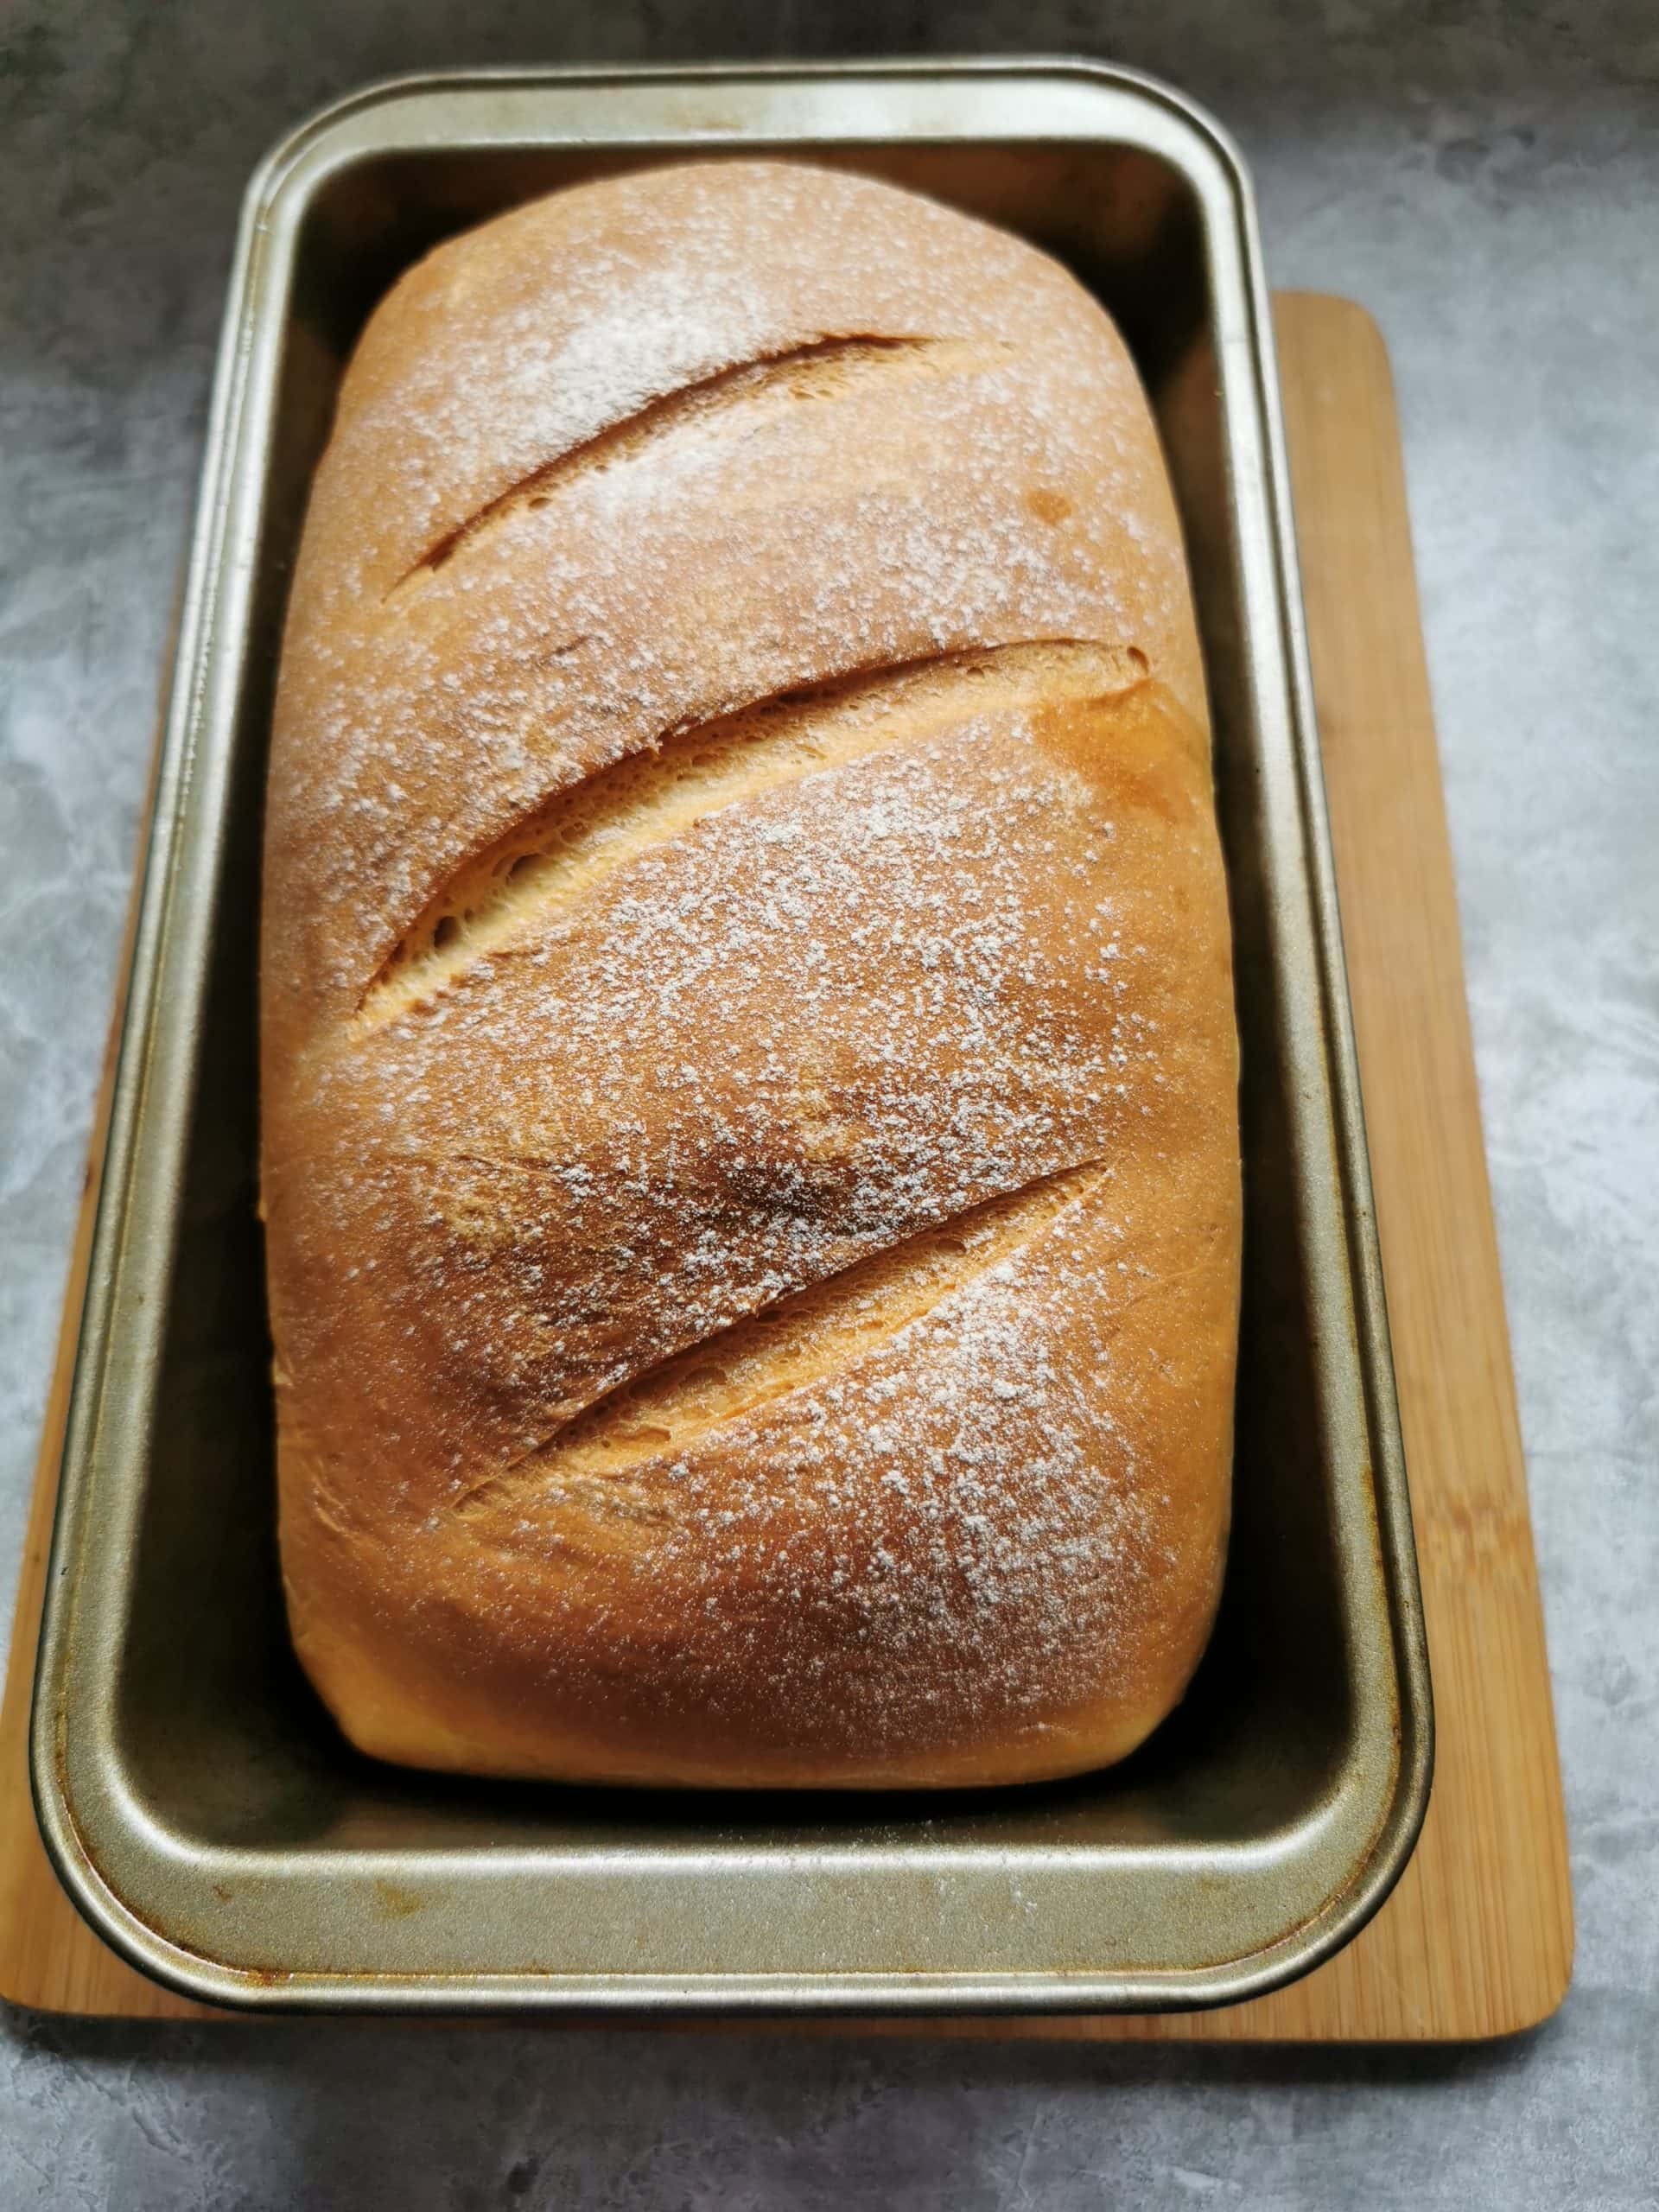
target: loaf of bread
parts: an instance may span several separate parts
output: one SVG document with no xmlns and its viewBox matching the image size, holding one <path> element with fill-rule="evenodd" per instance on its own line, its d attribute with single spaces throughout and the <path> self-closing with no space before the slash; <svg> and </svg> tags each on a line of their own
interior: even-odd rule
<svg viewBox="0 0 1659 2212">
<path fill-rule="evenodd" d="M 282 1558 L 297 1650 L 347 1737 L 382 1758 L 494 1776 L 735 1787 L 978 1785 L 1061 1776 L 1121 1758 L 1179 1699 L 1213 1619 L 1228 1522 L 1241 1205 L 1229 934 L 1199 658 L 1175 513 L 1147 401 L 1114 326 L 1068 273 L 1026 243 L 924 199 L 847 173 L 728 160 L 637 173 L 563 191 L 446 243 L 396 283 L 356 348 L 315 486 L 291 594 L 270 769 L 263 964 L 263 1179 L 277 1404 Z"/>
</svg>

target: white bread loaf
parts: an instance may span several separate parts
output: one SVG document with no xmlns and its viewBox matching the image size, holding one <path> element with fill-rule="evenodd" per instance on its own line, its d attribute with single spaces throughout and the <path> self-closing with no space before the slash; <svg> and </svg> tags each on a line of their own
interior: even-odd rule
<svg viewBox="0 0 1659 2212">
<path fill-rule="evenodd" d="M 963 1785 L 1059 1776 L 1123 1756 L 1179 1699 L 1210 1630 L 1226 1541 L 1240 1229 L 1230 947 L 1198 654 L 1174 510 L 1146 401 L 1114 327 L 1067 273 L 1022 242 L 915 196 L 848 175 L 758 161 L 647 171 L 560 193 L 443 245 L 393 288 L 358 346 L 316 480 L 293 588 L 273 735 L 264 897 L 264 1154 L 284 1571 L 297 1649 L 347 1735 L 385 1758 L 494 1775 L 732 1786 Z"/>
</svg>

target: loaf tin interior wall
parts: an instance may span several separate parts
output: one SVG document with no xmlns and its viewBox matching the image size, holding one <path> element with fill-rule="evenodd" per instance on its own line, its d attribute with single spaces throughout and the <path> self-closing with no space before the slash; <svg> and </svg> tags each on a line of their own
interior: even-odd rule
<svg viewBox="0 0 1659 2212">
<path fill-rule="evenodd" d="M 1285 1112 L 1281 1021 L 1268 950 L 1272 905 L 1250 862 L 1256 771 L 1252 721 L 1236 671 L 1236 556 L 1217 432 L 1201 231 L 1183 184 L 1166 165 L 1137 150 L 880 147 L 817 156 L 909 184 L 1025 232 L 1065 260 L 1121 321 L 1160 416 L 1193 557 L 1217 732 L 1217 777 L 1235 912 L 1248 1222 L 1232 1548 L 1222 1617 L 1210 1652 L 1182 1708 L 1138 1756 L 1114 1772 L 1058 1787 L 955 1797 L 709 1797 L 459 1783 L 374 1766 L 345 1747 L 302 1676 L 287 1643 L 276 1561 L 269 1361 L 257 1220 L 256 997 L 259 826 L 270 701 L 291 558 L 343 360 L 373 302 L 405 264 L 440 238 L 538 192 L 648 159 L 546 150 L 404 155 L 346 170 L 314 200 L 298 251 L 264 513 L 258 603 L 238 724 L 233 796 L 218 896 L 213 973 L 141 1538 L 118 1686 L 123 1747 L 130 1778 L 163 1826 L 202 1840 L 326 1850 L 377 1844 L 588 1842 L 614 1849 L 694 1836 L 702 1849 L 797 1844 L 815 1835 L 1045 1844 L 1249 1840 L 1294 1825 L 1332 1790 L 1349 1753 L 1351 1714 L 1327 1472 L 1321 1462 L 1313 1314 Z"/>
</svg>

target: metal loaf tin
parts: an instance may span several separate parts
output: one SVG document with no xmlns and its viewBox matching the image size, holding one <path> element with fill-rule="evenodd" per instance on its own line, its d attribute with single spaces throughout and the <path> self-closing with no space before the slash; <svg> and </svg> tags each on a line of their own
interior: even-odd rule
<svg viewBox="0 0 1659 2212">
<path fill-rule="evenodd" d="M 1397 1878 L 1425 1811 L 1432 1752 L 1428 1679 L 1292 544 L 1268 311 L 1246 175 L 1225 137 L 1179 97 L 1127 73 L 1072 62 L 490 73 L 398 82 L 346 100 L 281 143 L 250 188 L 230 292 L 76 1378 L 37 1687 L 32 1764 L 42 1831 L 64 1882 L 101 1934 L 143 1969 L 202 2000 L 272 2007 L 980 2012 L 1168 2008 L 1240 1999 L 1301 1974 L 1353 1935 Z M 944 1797 L 713 1796 L 468 1783 L 376 1767 L 344 1745 L 302 1678 L 285 1636 L 275 1555 L 269 1358 L 256 1202 L 255 976 L 259 824 L 270 706 L 289 563 L 342 365 L 373 301 L 433 241 L 534 194 L 636 164 L 761 149 L 869 171 L 993 218 L 1062 257 L 1118 317 L 1153 394 L 1185 514 L 1207 658 L 1236 939 L 1248 1216 L 1233 1550 L 1216 1639 L 1182 1708 L 1127 1765 L 1068 1785 Z"/>
</svg>

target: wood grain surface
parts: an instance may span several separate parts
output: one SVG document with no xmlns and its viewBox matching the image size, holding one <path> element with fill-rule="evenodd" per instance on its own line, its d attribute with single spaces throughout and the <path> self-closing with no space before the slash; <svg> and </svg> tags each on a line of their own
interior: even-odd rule
<svg viewBox="0 0 1659 2212">
<path fill-rule="evenodd" d="M 1556 2007 L 1572 1972 L 1573 1921 L 1565 1826 L 1543 1630 L 1465 992 L 1457 912 L 1411 552 L 1397 422 L 1386 351 L 1372 321 L 1353 303 L 1315 295 L 1281 295 L 1275 308 L 1308 626 L 1435 1692 L 1438 1754 L 1433 1796 L 1420 1843 L 1397 1888 L 1376 1917 L 1346 1949 L 1303 1980 L 1262 1999 L 1207 2013 L 1072 2019 L 866 2023 L 872 2033 L 1057 2039 L 1277 2041 L 1455 2040 L 1497 2036 L 1535 2024 Z M 0 1996 L 44 2011 L 107 2017 L 229 2018 L 175 1997 L 124 1965 L 82 1922 L 57 1883 L 38 1838 L 27 1777 L 28 1713 L 62 1434 L 121 1010 L 118 1001 L 48 1408 L 0 1723 Z"/>
</svg>

